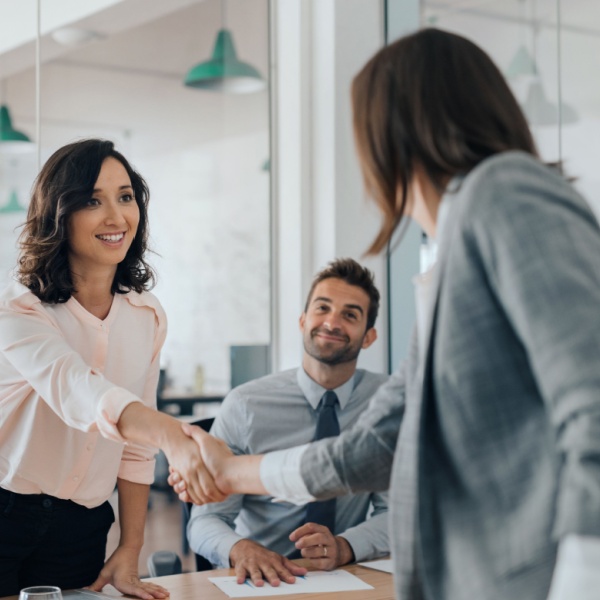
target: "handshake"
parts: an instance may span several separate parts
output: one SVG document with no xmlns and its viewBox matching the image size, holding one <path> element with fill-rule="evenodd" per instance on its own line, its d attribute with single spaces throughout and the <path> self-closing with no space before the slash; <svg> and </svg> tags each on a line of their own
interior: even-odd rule
<svg viewBox="0 0 600 600">
<path fill-rule="evenodd" d="M 184 436 L 179 436 L 169 444 L 169 448 L 164 450 L 169 462 L 169 473 L 168 482 L 182 501 L 200 505 L 213 502 L 220 502 L 233 493 L 245 491 L 240 489 L 234 489 L 233 482 L 235 472 L 239 470 L 238 461 L 246 462 L 244 458 L 257 459 L 261 457 L 235 457 L 226 444 L 221 440 L 212 436 L 196 426 L 185 423 L 180 427 Z M 260 461 L 258 459 L 256 474 L 258 479 Z M 238 484 L 243 483 L 238 479 Z M 247 462 L 257 462 L 251 460 Z"/>
</svg>

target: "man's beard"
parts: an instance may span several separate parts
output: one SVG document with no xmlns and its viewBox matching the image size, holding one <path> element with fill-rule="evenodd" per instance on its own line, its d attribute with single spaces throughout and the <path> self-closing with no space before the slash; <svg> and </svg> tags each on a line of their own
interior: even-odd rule
<svg viewBox="0 0 600 600">
<path fill-rule="evenodd" d="M 354 345 L 350 343 L 350 339 L 336 330 L 331 331 L 325 330 L 327 334 L 337 336 L 346 340 L 346 344 L 335 349 L 327 349 L 327 341 L 321 347 L 314 343 L 314 337 L 322 330 L 318 328 L 310 332 L 310 337 L 304 339 L 304 350 L 313 358 L 324 364 L 331 366 L 349 362 L 356 360 L 361 350 L 362 340 L 359 341 Z"/>
</svg>

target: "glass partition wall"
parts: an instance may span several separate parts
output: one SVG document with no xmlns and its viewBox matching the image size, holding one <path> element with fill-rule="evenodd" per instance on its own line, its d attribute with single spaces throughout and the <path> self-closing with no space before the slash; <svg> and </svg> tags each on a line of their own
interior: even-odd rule
<svg viewBox="0 0 600 600">
<path fill-rule="evenodd" d="M 399 17 L 413 14 L 410 9 L 419 9 L 420 26 L 432 26 L 458 33 L 474 41 L 488 53 L 504 73 L 527 117 L 542 159 L 548 162 L 562 162 L 566 175 L 574 179 L 574 184 L 586 197 L 595 211 L 600 216 L 600 171 L 598 167 L 600 140 L 600 85 L 596 79 L 600 69 L 600 3 L 587 0 L 388 0 L 398 11 Z M 414 293 L 411 278 L 419 268 L 419 232 L 413 223 L 404 241 L 391 254 L 389 260 L 390 307 L 405 306 L 402 316 L 395 319 L 393 307 L 391 317 L 390 368 L 394 368 L 405 355 L 414 317 L 414 305 L 410 304 Z M 405 20 L 399 20 L 391 40 L 406 32 L 402 27 Z M 388 5 L 388 14 L 395 14 Z"/>
<path fill-rule="evenodd" d="M 37 146 L 41 163 L 62 144 L 88 137 L 110 138 L 146 179 L 151 192 L 150 217 L 151 254 L 149 258 L 159 277 L 154 291 L 164 305 L 170 324 L 162 358 L 167 384 L 174 394 L 220 395 L 230 387 L 230 346 L 264 346 L 270 344 L 270 211 L 268 58 L 269 54 L 268 0 L 172 0 L 168 2 L 141 2 L 137 0 L 91 0 L 76 4 L 63 0 L 49 2 L 0 0 L 0 103 L 9 110 L 13 129 L 29 136 L 31 144 L 0 143 L 0 284 L 4 285 L 16 261 L 17 226 L 23 222 L 32 183 L 38 169 Z M 39 7 L 39 89 L 36 89 L 36 38 Z M 224 55 L 226 75 L 237 74 L 239 80 L 222 79 L 223 62 L 213 60 Z M 40 121 L 36 124 L 36 96 L 38 92 Z"/>
<path fill-rule="evenodd" d="M 600 127 L 600 85 L 596 82 L 600 64 L 600 5 L 593 0 L 555 0 L 431 1 L 427 0 L 422 3 L 423 23 L 454 31 L 470 38 L 488 52 L 503 71 L 528 119 L 542 158 L 550 162 L 562 161 L 567 175 L 575 178 L 575 185 L 585 194 L 595 210 L 600 210 L 599 181 L 597 161 Z"/>
</svg>

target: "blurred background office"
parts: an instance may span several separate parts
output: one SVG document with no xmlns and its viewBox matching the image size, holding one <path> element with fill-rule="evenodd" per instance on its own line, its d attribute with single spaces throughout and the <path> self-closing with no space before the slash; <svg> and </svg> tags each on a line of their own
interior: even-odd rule
<svg viewBox="0 0 600 600">
<path fill-rule="evenodd" d="M 335 256 L 353 256 L 374 270 L 383 298 L 378 343 L 360 355 L 360 367 L 387 372 L 403 357 L 413 320 L 414 308 L 411 278 L 420 268 L 421 232 L 411 226 L 401 246 L 385 256 L 363 260 L 361 255 L 377 230 L 379 219 L 376 209 L 365 201 L 352 140 L 349 87 L 352 76 L 381 45 L 421 26 L 432 25 L 466 35 L 487 50 L 505 74 L 526 113 L 544 160 L 560 161 L 599 212 L 600 68 L 600 3 L 592 0 L 171 0 L 0 0 L 0 286 L 5 284 L 16 261 L 18 226 L 24 219 L 32 182 L 41 164 L 58 147 L 77 138 L 96 136 L 112 139 L 147 180 L 151 191 L 151 261 L 160 276 L 155 290 L 169 315 L 169 333 L 162 357 L 164 397 L 218 399 L 240 380 L 265 372 L 297 366 L 302 356 L 296 326 L 311 276 Z M 155 535 L 165 546 L 163 530 Z"/>
</svg>

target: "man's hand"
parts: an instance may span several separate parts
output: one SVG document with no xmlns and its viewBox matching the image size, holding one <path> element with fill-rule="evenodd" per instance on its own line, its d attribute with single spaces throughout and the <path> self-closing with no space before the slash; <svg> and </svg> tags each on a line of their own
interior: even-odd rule
<svg viewBox="0 0 600 600">
<path fill-rule="evenodd" d="M 222 464 L 224 460 L 233 456 L 232 452 L 222 440 L 216 438 L 205 432 L 199 427 L 183 423 L 182 426 L 182 431 L 198 449 L 200 453 L 204 464 L 208 470 L 208 474 L 214 482 L 222 470 Z M 168 478 L 168 482 L 179 496 L 180 500 L 197 504 L 202 504 L 207 502 L 198 502 L 191 492 L 189 482 L 185 475 L 178 469 L 170 465 L 170 474 Z M 227 495 L 218 490 L 222 497 L 217 500 L 209 500 L 212 501 L 223 501 Z M 218 481 L 214 483 L 218 486 Z"/>
<path fill-rule="evenodd" d="M 163 599 L 169 596 L 168 590 L 156 584 L 140 581 L 138 573 L 138 565 L 139 551 L 122 547 L 118 547 L 105 564 L 98 577 L 94 583 L 90 585 L 88 589 L 100 592 L 105 585 L 111 584 L 122 593 L 131 596 L 135 596 L 144 600 Z"/>
<path fill-rule="evenodd" d="M 297 549 L 301 550 L 302 557 L 310 560 L 312 565 L 321 570 L 331 570 L 354 561 L 354 554 L 352 548 L 345 538 L 338 536 L 334 536 L 327 527 L 313 523 L 306 523 L 291 533 L 289 539 L 294 542 Z"/>
<path fill-rule="evenodd" d="M 210 458 L 211 451 L 204 452 L 199 442 L 194 438 L 189 437 L 183 430 L 179 428 L 178 435 L 169 437 L 169 445 L 163 449 L 168 461 L 172 475 L 169 478 L 169 483 L 173 485 L 176 492 L 185 492 L 179 496 L 183 501 L 201 504 L 223 501 L 227 496 L 220 491 L 210 471 L 211 466 L 207 461 L 203 460 L 206 455 Z M 175 478 L 172 477 L 175 472 L 184 485 L 181 490 L 174 486 Z M 204 436 L 211 437 L 206 434 L 196 427 Z"/>
<path fill-rule="evenodd" d="M 279 586 L 282 581 L 290 584 L 295 582 L 295 576 L 306 575 L 307 569 L 278 554 L 267 549 L 255 542 L 247 539 L 242 539 L 232 547 L 230 554 L 230 562 L 235 571 L 238 584 L 242 584 L 249 577 L 255 586 L 259 587 L 263 586 L 265 579 L 273 587 Z"/>
</svg>

